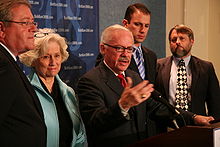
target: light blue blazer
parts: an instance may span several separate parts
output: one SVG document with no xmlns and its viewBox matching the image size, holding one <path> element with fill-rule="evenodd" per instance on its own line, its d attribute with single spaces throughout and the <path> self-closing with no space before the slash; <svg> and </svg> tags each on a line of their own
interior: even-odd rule
<svg viewBox="0 0 220 147">
<path fill-rule="evenodd" d="M 56 107 L 52 97 L 44 90 L 40 83 L 40 81 L 37 75 L 33 70 L 32 72 L 29 76 L 28 74 L 28 79 L 29 79 L 31 84 L 32 84 L 39 99 L 43 110 L 44 118 L 47 128 L 47 147 L 59 147 L 59 124 Z M 62 82 L 58 75 L 55 77 L 58 82 L 58 83 L 63 100 L 71 118 L 73 125 L 73 132 L 72 147 L 83 147 L 87 146 L 87 140 L 86 135 L 85 128 L 80 115 L 78 106 L 78 102 L 75 96 L 75 93 L 73 89 L 65 84 L 66 83 Z"/>
</svg>

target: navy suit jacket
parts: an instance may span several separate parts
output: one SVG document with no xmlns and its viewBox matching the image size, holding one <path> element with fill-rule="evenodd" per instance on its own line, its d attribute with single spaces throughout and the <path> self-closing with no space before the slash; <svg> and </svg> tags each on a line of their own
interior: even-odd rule
<svg viewBox="0 0 220 147">
<path fill-rule="evenodd" d="M 3 147 L 21 146 L 24 147 L 42 147 L 46 146 L 46 127 L 44 122 L 43 113 L 38 99 L 32 87 L 27 79 L 25 75 L 16 63 L 12 56 L 8 53 L 4 47 L 0 45 L 0 91 L 1 89 L 0 96 L 0 146 Z"/>
<path fill-rule="evenodd" d="M 202 115 L 210 115 L 216 118 L 220 118 L 220 93 L 219 82 L 215 73 L 214 68 L 211 62 L 205 61 L 198 58 L 192 55 L 189 64 L 192 74 L 192 80 L 190 94 L 191 92 L 191 97 L 192 101 L 191 110 L 194 113 Z M 156 86 L 157 90 L 161 92 L 164 97 L 168 100 L 169 96 L 169 87 L 170 73 L 172 62 L 172 56 L 169 57 L 165 58 L 163 58 L 158 60 L 157 74 L 156 81 Z M 206 114 L 205 103 L 206 102 L 207 103 L 208 113 L 209 114 Z"/>
</svg>

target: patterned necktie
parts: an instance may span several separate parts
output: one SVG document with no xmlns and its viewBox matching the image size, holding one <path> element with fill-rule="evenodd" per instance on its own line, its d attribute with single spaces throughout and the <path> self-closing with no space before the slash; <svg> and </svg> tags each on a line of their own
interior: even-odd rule
<svg viewBox="0 0 220 147">
<path fill-rule="evenodd" d="M 125 87 L 127 83 L 123 74 L 118 74 L 118 76 L 117 76 L 119 79 L 122 86 Z"/>
<path fill-rule="evenodd" d="M 139 73 L 142 79 L 144 80 L 145 79 L 145 75 L 144 60 L 142 55 L 141 57 L 141 54 L 139 50 L 140 49 L 136 49 L 135 51 L 136 57 L 136 63 L 138 67 Z"/>
<path fill-rule="evenodd" d="M 187 76 L 186 70 L 185 63 L 183 59 L 182 58 L 179 62 L 178 66 L 177 75 L 177 84 L 175 98 L 176 96 L 176 107 L 179 108 L 180 108 L 187 111 L 189 108 L 188 93 Z"/>
</svg>

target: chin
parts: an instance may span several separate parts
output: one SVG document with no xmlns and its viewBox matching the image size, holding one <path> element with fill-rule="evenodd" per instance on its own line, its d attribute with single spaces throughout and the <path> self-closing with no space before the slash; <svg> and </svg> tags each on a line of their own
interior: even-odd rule
<svg viewBox="0 0 220 147">
<path fill-rule="evenodd" d="M 128 66 L 121 68 L 120 71 L 125 71 L 126 70 Z"/>
<path fill-rule="evenodd" d="M 29 49 L 25 49 L 20 51 L 19 50 L 18 55 L 19 55 L 28 51 L 29 51 Z"/>
</svg>

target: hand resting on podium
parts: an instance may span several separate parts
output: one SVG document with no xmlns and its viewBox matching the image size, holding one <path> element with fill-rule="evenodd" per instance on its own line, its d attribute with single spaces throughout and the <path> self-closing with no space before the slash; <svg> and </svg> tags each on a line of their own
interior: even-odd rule
<svg viewBox="0 0 220 147">
<path fill-rule="evenodd" d="M 210 121 L 209 123 L 212 124 L 220 122 L 220 117 L 219 119 L 215 119 Z"/>
<path fill-rule="evenodd" d="M 197 125 L 210 125 L 212 121 L 216 120 L 211 116 L 205 116 L 199 115 L 195 115 L 194 118 L 194 123 Z"/>
</svg>

